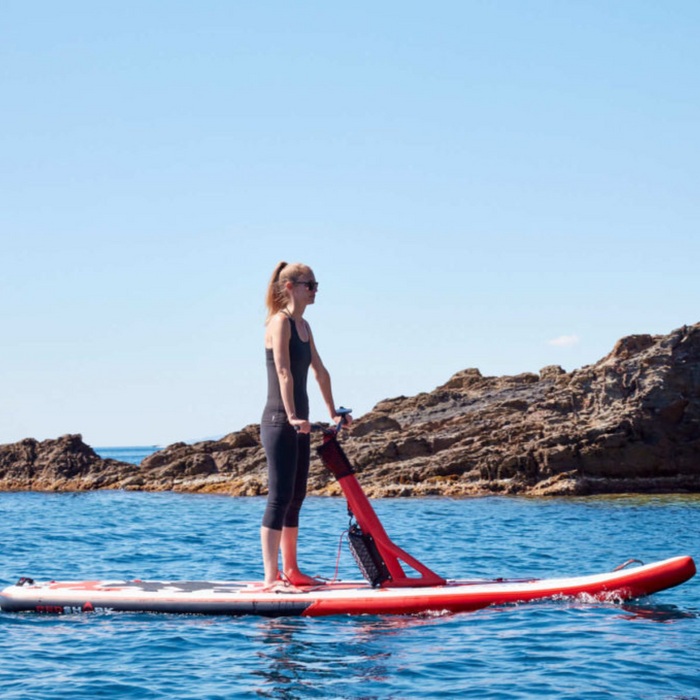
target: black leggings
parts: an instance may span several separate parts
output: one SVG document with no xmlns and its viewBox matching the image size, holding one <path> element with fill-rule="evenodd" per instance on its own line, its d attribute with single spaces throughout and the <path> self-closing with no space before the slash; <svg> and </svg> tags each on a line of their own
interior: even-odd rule
<svg viewBox="0 0 700 700">
<path fill-rule="evenodd" d="M 261 425 L 261 440 L 266 454 L 268 467 L 268 500 L 263 519 L 263 526 L 275 530 L 281 530 L 285 527 L 298 527 L 300 510 L 306 493 L 310 459 L 310 435 L 297 433 L 289 423 L 281 425 Z"/>
</svg>

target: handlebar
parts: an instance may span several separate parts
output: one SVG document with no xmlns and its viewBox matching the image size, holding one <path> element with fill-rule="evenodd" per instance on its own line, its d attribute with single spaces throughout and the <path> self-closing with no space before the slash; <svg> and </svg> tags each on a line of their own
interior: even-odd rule
<svg viewBox="0 0 700 700">
<path fill-rule="evenodd" d="M 311 423 L 311 428 L 312 432 L 320 431 L 326 434 L 339 434 L 341 430 L 342 426 L 346 424 L 346 416 L 352 412 L 352 409 L 347 408 L 340 406 L 336 411 L 336 415 L 340 415 L 341 419 L 337 424 L 330 426 L 320 423 Z"/>
</svg>

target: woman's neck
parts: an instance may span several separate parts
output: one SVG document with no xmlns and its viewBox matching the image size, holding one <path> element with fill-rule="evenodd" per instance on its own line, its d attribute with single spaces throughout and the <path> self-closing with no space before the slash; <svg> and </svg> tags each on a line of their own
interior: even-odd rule
<svg viewBox="0 0 700 700">
<path fill-rule="evenodd" d="M 305 305 L 295 304 L 294 302 L 290 302 L 284 307 L 283 312 L 292 318 L 296 322 L 301 321 L 305 310 Z"/>
</svg>

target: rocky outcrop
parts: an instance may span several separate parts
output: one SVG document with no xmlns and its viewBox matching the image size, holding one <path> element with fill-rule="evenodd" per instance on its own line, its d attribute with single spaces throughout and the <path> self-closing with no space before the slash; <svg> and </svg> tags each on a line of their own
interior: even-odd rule
<svg viewBox="0 0 700 700">
<path fill-rule="evenodd" d="M 109 459 L 102 459 L 87 445 L 82 441 L 81 435 L 67 435 L 57 439 L 40 442 L 31 438 L 12 444 L 0 446 L 0 488 L 7 491 L 28 490 L 51 491 L 75 491 L 123 487 L 140 472 L 138 466 Z"/>
<path fill-rule="evenodd" d="M 461 496 L 491 493 L 546 495 L 582 495 L 598 493 L 700 491 L 700 323 L 662 336 L 636 335 L 620 339 L 610 354 L 595 364 L 567 373 L 558 366 L 544 367 L 541 372 L 499 377 L 483 377 L 477 368 L 461 371 L 430 393 L 384 400 L 354 423 L 343 445 L 369 496 L 449 495 Z M 220 440 L 188 445 L 179 442 L 145 459 L 139 468 L 108 460 L 101 461 L 87 446 L 75 445 L 75 436 L 39 444 L 30 440 L 0 448 L 0 487 L 52 489 L 117 488 L 259 495 L 266 490 L 265 460 L 257 426 L 249 426 Z M 312 464 L 308 491 L 313 494 L 338 494 L 341 490 L 317 459 Z M 70 455 L 54 444 L 72 440 L 80 458 L 71 462 Z"/>
<path fill-rule="evenodd" d="M 217 441 L 207 441 L 194 444 L 176 443 L 146 458 L 141 464 L 143 485 L 150 490 L 170 490 L 190 492 L 228 493 L 232 495 L 254 496 L 267 493 L 266 460 L 260 441 L 260 430 L 258 425 L 251 425 L 238 432 L 228 435 Z"/>
<path fill-rule="evenodd" d="M 431 393 L 384 401 L 356 424 L 364 436 L 345 447 L 354 464 L 368 471 L 369 491 L 375 495 L 510 493 L 581 495 L 594 493 L 700 491 L 700 323 L 663 336 L 638 335 L 621 339 L 610 354 L 599 362 L 568 374 L 558 367 L 545 367 L 540 373 L 501 377 L 483 377 L 477 369 L 464 370 Z M 386 417 L 398 422 L 403 430 L 386 429 Z"/>
</svg>

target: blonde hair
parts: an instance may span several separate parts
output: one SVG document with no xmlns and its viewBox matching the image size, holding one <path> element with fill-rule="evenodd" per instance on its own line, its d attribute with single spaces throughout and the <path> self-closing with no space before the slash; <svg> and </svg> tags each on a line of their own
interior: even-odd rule
<svg viewBox="0 0 700 700">
<path fill-rule="evenodd" d="M 293 263 L 289 264 L 283 261 L 276 266 L 267 289 L 266 300 L 266 304 L 268 311 L 267 317 L 265 323 L 267 324 L 273 316 L 284 308 L 288 302 L 286 287 L 287 282 L 295 283 L 304 275 L 312 274 L 312 270 L 308 266 L 301 263 Z"/>
</svg>

